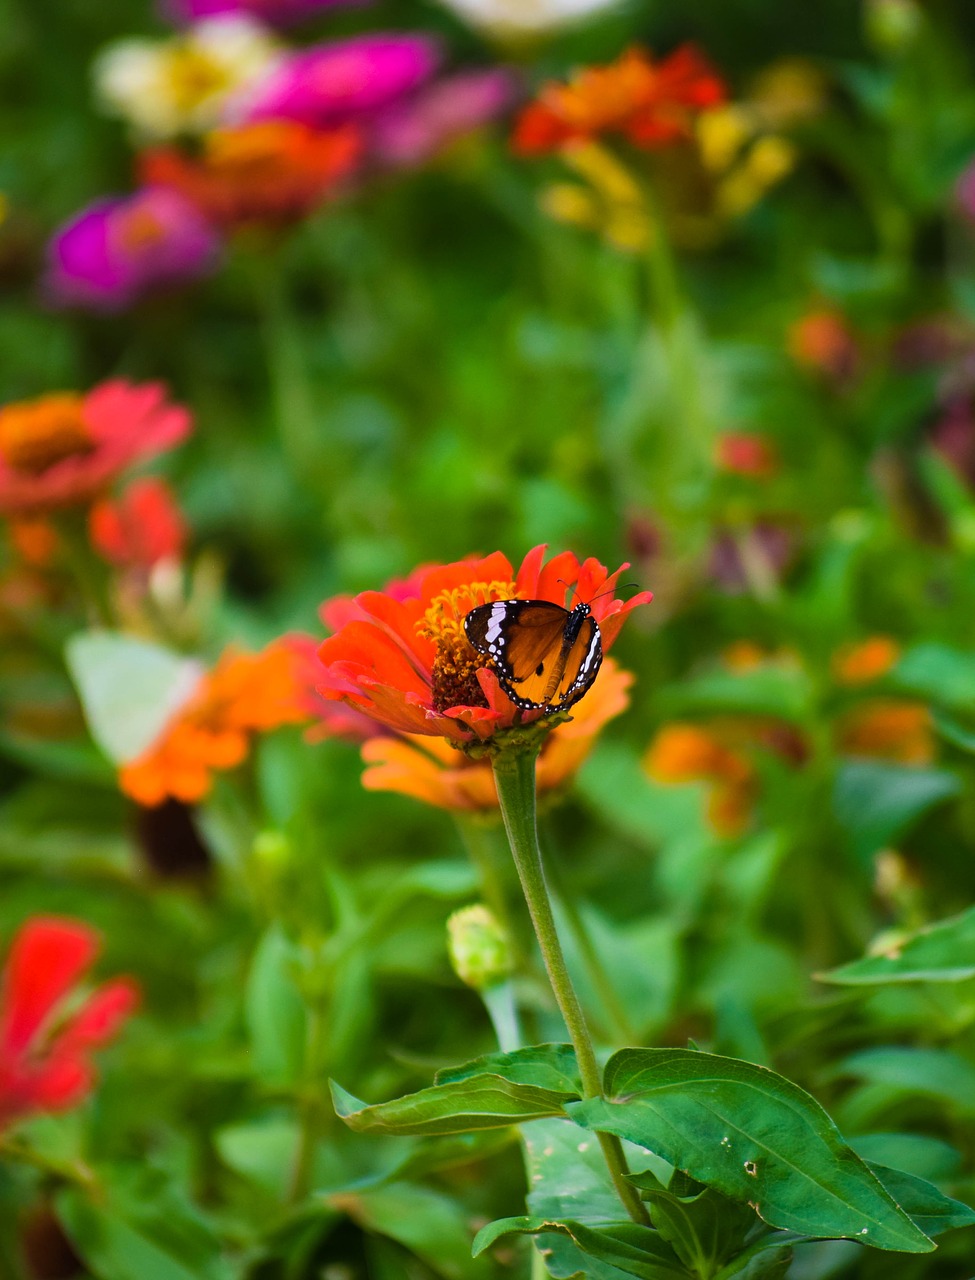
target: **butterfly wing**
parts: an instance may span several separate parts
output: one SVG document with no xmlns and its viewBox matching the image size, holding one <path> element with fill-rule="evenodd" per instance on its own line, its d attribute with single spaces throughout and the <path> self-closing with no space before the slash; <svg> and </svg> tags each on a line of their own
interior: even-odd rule
<svg viewBox="0 0 975 1280">
<path fill-rule="evenodd" d="M 580 618 L 553 602 L 509 600 L 490 603 L 473 609 L 465 620 L 465 631 L 473 647 L 493 658 L 502 688 L 517 705 L 526 709 L 554 709 L 567 707 L 582 696 L 595 677 L 601 658 L 598 626 L 590 616 Z"/>
<path fill-rule="evenodd" d="M 558 684 L 550 701 L 553 709 L 566 709 L 585 694 L 595 679 L 602 661 L 601 635 L 596 620 L 590 615 L 584 618 L 566 657 L 564 668 Z"/>
</svg>

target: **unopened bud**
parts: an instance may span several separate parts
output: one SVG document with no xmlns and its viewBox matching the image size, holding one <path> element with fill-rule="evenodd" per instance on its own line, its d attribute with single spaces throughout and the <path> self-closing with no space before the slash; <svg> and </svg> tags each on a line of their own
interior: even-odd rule
<svg viewBox="0 0 975 1280">
<path fill-rule="evenodd" d="M 283 869 L 290 860 L 292 851 L 289 839 L 280 831 L 268 829 L 258 833 L 254 839 L 252 850 L 254 861 L 263 869 L 273 874 Z"/>
<path fill-rule="evenodd" d="M 453 913 L 448 920 L 448 950 L 454 971 L 465 984 L 479 991 L 483 991 L 506 980 L 511 970 L 510 947 L 503 929 L 488 908 L 478 904 L 463 908 Z"/>
</svg>

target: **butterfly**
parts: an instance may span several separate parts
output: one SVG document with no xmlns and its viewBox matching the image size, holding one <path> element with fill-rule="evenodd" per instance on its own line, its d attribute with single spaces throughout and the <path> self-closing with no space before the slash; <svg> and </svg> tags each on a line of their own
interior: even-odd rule
<svg viewBox="0 0 975 1280">
<path fill-rule="evenodd" d="M 518 707 L 552 714 L 568 708 L 584 695 L 593 682 L 603 659 L 600 631 L 589 604 L 580 601 L 570 611 L 550 601 L 514 599 L 490 602 L 472 609 L 463 621 L 467 638 L 475 649 L 493 659 L 501 688 Z"/>
</svg>

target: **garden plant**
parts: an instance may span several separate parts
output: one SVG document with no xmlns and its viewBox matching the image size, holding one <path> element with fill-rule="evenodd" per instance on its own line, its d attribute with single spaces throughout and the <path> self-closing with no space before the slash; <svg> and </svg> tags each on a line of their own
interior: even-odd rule
<svg viewBox="0 0 975 1280">
<path fill-rule="evenodd" d="M 975 1280 L 975 9 L 965 0 L 698 0 L 61 0 L 0 9 L 0 1146 L 0 1280 Z"/>
</svg>

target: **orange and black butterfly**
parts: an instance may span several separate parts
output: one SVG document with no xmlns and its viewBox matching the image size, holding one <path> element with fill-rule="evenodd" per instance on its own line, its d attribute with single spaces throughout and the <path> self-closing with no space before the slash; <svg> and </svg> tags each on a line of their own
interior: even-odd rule
<svg viewBox="0 0 975 1280">
<path fill-rule="evenodd" d="M 476 607 L 467 614 L 464 623 L 466 635 L 474 648 L 493 659 L 501 688 L 518 707 L 530 710 L 542 709 L 548 715 L 567 709 L 586 693 L 596 677 L 603 655 L 599 628 L 588 603 L 580 602 L 569 610 L 549 601 L 512 599 L 492 602 Z"/>
</svg>

